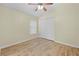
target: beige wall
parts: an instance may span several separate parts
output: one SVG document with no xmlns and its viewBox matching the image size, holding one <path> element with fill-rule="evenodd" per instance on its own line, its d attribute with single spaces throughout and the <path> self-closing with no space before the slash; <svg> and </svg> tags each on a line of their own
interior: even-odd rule
<svg viewBox="0 0 79 59">
<path fill-rule="evenodd" d="M 37 18 L 34 18 L 34 17 L 27 14 L 25 14 L 19 11 L 10 9 L 5 7 L 0 6 L 0 47 L 4 47 L 10 45 L 15 44 L 15 43 L 27 40 L 26 38 L 29 37 L 30 34 L 29 33 L 30 28 L 28 27 L 30 27 L 29 24 L 30 20 L 35 19 Z"/>
<path fill-rule="evenodd" d="M 29 23 L 32 19 L 36 19 L 36 17 L 28 15 L 29 14 L 25 14 L 19 11 L 14 10 L 4 7 L 0 6 L 0 47 L 4 47 L 10 45 L 11 45 L 18 42 L 24 41 L 28 40 L 25 38 L 28 38 L 30 36 L 29 32 L 30 28 Z M 79 23 L 79 4 L 56 4 L 56 10 L 53 10 L 55 11 L 51 13 L 50 16 L 52 15 L 54 18 L 52 18 L 56 21 L 55 28 L 56 26 L 55 31 L 55 40 L 59 42 L 68 44 L 74 46 L 79 47 L 79 25 L 78 27 Z M 48 17 L 49 17 L 49 15 L 45 16 Z M 39 30 L 38 26 L 37 29 Z"/>
<path fill-rule="evenodd" d="M 56 27 L 56 32 L 55 30 L 56 34 L 55 33 L 56 37 L 56 41 L 67 44 L 72 46 L 79 47 L 79 4 L 69 4 L 65 3 L 67 4 L 58 4 L 56 5 L 56 9 L 55 13 L 56 11 L 55 15 L 56 25 L 55 23 Z"/>
<path fill-rule="evenodd" d="M 0 50 L 0 57 L 1 55 L 1 48 Z"/>
</svg>

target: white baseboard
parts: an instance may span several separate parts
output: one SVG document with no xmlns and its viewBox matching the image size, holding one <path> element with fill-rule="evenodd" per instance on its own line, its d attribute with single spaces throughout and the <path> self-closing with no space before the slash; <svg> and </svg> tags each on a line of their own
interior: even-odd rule
<svg viewBox="0 0 79 59">
<path fill-rule="evenodd" d="M 26 37 L 27 40 L 22 41 L 10 44 L 9 45 L 1 46 L 0 49 L 8 47 L 14 45 L 27 41 L 32 39 L 40 37 L 45 38 L 51 40 L 52 40 L 61 44 L 62 44 L 73 47 L 78 48 L 79 48 L 79 46 L 78 45 L 74 45 L 62 42 L 58 41 L 53 38 L 50 38 L 42 35 L 36 34 L 32 34 L 34 35 L 30 35 L 27 39 Z"/>
<path fill-rule="evenodd" d="M 45 38 L 51 40 L 52 40 L 61 44 L 62 44 L 73 47 L 78 48 L 79 48 L 79 45 L 74 45 L 63 42 L 58 41 L 53 38 L 44 36 L 45 35 L 39 35 L 39 37 Z"/>
<path fill-rule="evenodd" d="M 32 34 L 34 35 L 28 35 L 30 36 L 25 39 L 25 40 L 17 42 L 10 44 L 2 46 L 0 48 L 1 49 L 14 45 L 27 41 L 38 37 L 38 35 L 36 34 Z"/>
<path fill-rule="evenodd" d="M 39 35 L 39 37 L 45 38 L 49 40 L 54 40 L 54 38 L 53 37 L 49 37 L 44 35 Z"/>
<path fill-rule="evenodd" d="M 55 40 L 54 41 L 59 43 L 62 44 L 73 47 L 78 48 L 79 48 L 79 46 L 77 45 L 73 45 L 68 43 L 62 42 Z"/>
</svg>

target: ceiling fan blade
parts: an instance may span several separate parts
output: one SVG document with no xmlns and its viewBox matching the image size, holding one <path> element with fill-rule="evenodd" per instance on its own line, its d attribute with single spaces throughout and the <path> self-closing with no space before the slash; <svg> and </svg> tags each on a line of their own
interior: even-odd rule
<svg viewBox="0 0 79 59">
<path fill-rule="evenodd" d="M 37 11 L 39 9 L 37 8 L 34 10 Z"/>
<path fill-rule="evenodd" d="M 53 3 L 28 3 L 28 5 L 53 5 Z"/>
<path fill-rule="evenodd" d="M 44 5 L 53 5 L 53 3 L 44 3 Z"/>
<path fill-rule="evenodd" d="M 37 5 L 37 3 L 28 3 L 28 5 Z"/>
<path fill-rule="evenodd" d="M 43 5 L 43 3 L 28 3 L 28 5 Z"/>
<path fill-rule="evenodd" d="M 47 10 L 44 6 L 43 9 L 44 11 L 48 11 Z"/>
</svg>

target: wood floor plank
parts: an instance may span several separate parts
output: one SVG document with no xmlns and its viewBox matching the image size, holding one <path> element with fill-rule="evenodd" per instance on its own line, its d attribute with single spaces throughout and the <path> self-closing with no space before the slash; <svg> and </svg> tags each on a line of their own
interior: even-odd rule
<svg viewBox="0 0 79 59">
<path fill-rule="evenodd" d="M 51 40 L 48 40 L 44 38 L 36 38 L 31 40 L 18 44 L 17 44 L 13 46 L 8 47 L 3 49 L 1 49 L 1 55 L 4 56 L 79 56 L 79 48 L 76 48 L 65 45 L 55 42 Z"/>
</svg>

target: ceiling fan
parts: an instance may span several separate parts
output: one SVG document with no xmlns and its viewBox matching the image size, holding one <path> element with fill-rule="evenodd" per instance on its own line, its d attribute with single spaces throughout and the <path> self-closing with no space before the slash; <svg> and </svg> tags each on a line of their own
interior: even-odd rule
<svg viewBox="0 0 79 59">
<path fill-rule="evenodd" d="M 53 3 L 28 3 L 28 5 L 38 5 L 38 7 L 36 7 L 35 11 L 42 9 L 42 10 L 47 11 L 47 8 L 44 6 L 49 5 L 53 5 Z"/>
</svg>

